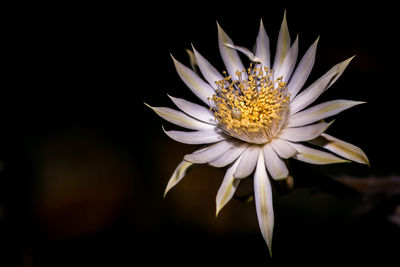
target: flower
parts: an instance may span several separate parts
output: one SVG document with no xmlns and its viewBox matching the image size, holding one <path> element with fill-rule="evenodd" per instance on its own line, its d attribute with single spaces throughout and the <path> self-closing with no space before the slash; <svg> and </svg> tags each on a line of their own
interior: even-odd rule
<svg viewBox="0 0 400 267">
<path fill-rule="evenodd" d="M 201 144 L 205 146 L 185 156 L 182 162 L 178 165 L 168 183 L 165 194 L 184 177 L 189 167 L 196 164 L 206 164 L 216 167 L 228 167 L 216 198 L 216 214 L 233 197 L 236 189 L 242 179 L 248 177 L 253 173 L 254 197 L 258 220 L 262 235 L 266 242 L 270 252 L 274 222 L 274 218 L 270 177 L 275 180 L 287 179 L 290 175 L 285 160 L 291 158 L 311 164 L 329 164 L 353 161 L 369 165 L 367 157 L 360 148 L 324 133 L 332 123 L 323 120 L 351 107 L 358 105 L 364 102 L 345 100 L 334 100 L 308 107 L 339 78 L 353 57 L 335 65 L 321 77 L 305 89 L 301 90 L 313 68 L 317 45 L 319 38 L 311 45 L 295 68 L 298 54 L 298 38 L 291 44 L 285 13 L 280 29 L 274 61 L 271 62 L 269 40 L 261 20 L 255 47 L 253 52 L 244 47 L 236 46 L 217 23 L 219 49 L 227 72 L 220 73 L 193 47 L 193 56 L 200 71 L 201 76 L 172 57 L 176 69 L 181 79 L 197 97 L 205 103 L 207 107 L 179 98 L 169 96 L 180 111 L 165 107 L 149 107 L 167 121 L 193 131 L 164 130 L 169 137 L 176 141 L 187 144 Z M 249 67 L 245 69 L 237 51 L 247 56 L 251 62 Z"/>
</svg>

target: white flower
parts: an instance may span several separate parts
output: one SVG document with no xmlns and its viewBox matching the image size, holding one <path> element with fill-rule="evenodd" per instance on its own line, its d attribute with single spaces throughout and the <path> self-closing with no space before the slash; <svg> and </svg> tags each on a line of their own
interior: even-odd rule
<svg viewBox="0 0 400 267">
<path fill-rule="evenodd" d="M 189 144 L 202 144 L 206 146 L 185 156 L 174 172 L 168 183 L 165 194 L 184 177 L 188 168 L 195 164 L 208 164 L 215 167 L 228 167 L 216 198 L 216 206 L 217 214 L 232 197 L 241 180 L 254 173 L 253 179 L 255 203 L 260 229 L 270 251 L 274 221 L 271 186 L 269 177 L 275 180 L 286 179 L 289 175 L 284 159 L 292 158 L 312 164 L 327 164 L 353 161 L 365 164 L 369 164 L 366 156 L 360 148 L 324 133 L 331 123 L 322 120 L 363 102 L 347 100 L 335 100 L 308 107 L 340 77 L 352 58 L 346 60 L 332 67 L 319 79 L 301 91 L 313 67 L 318 39 L 311 45 L 295 68 L 298 52 L 298 38 L 291 44 L 285 14 L 279 34 L 274 62 L 271 61 L 268 37 L 261 21 L 254 51 L 234 45 L 232 41 L 218 24 L 218 35 L 219 49 L 228 73 L 221 74 L 193 47 L 194 56 L 202 77 L 173 58 L 176 69 L 182 80 L 197 97 L 208 106 L 199 105 L 180 98 L 170 97 L 180 111 L 165 107 L 149 107 L 167 121 L 193 131 L 164 131 L 171 138 L 179 142 Z M 245 69 L 237 51 L 244 53 L 251 61 L 250 67 Z"/>
</svg>

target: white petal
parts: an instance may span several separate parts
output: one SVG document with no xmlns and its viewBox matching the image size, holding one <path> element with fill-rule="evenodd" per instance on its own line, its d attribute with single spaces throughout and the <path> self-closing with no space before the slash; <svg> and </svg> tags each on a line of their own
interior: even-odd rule
<svg viewBox="0 0 400 267">
<path fill-rule="evenodd" d="M 259 152 L 260 148 L 259 146 L 249 146 L 243 153 L 242 157 L 236 170 L 234 174 L 233 175 L 234 177 L 240 179 L 248 177 L 254 170 L 254 169 L 256 165 Z"/>
<path fill-rule="evenodd" d="M 301 161 L 313 164 L 321 165 L 326 164 L 340 163 L 349 162 L 349 161 L 339 158 L 330 153 L 325 152 L 305 146 L 301 144 L 295 143 L 291 143 L 291 145 L 295 148 L 298 153 L 293 156 L 293 158 L 294 158 Z"/>
<path fill-rule="evenodd" d="M 289 80 L 294 69 L 295 64 L 296 64 L 298 53 L 298 37 L 297 37 L 294 43 L 288 52 L 282 64 L 279 69 L 277 69 L 275 74 L 275 78 L 282 77 L 283 77 L 283 82 L 287 83 Z"/>
<path fill-rule="evenodd" d="M 222 183 L 217 193 L 216 202 L 216 216 L 218 216 L 218 214 L 222 208 L 226 205 L 233 196 L 236 190 L 236 189 L 240 182 L 240 179 L 238 179 L 234 178 L 233 173 L 235 172 L 240 161 L 240 156 L 235 162 L 235 163 L 228 168 L 226 172 Z"/>
<path fill-rule="evenodd" d="M 294 99 L 290 104 L 290 116 L 305 108 L 312 103 L 325 91 L 339 78 L 349 64 L 353 57 L 352 57 L 340 63 L 339 63 L 334 66 L 325 74 L 315 82 L 308 87 L 296 97 Z"/>
<path fill-rule="evenodd" d="M 164 193 L 164 197 L 165 197 L 169 190 L 173 187 L 185 176 L 188 169 L 190 167 L 195 164 L 186 161 L 182 161 L 177 167 L 173 173 L 167 185 L 166 189 Z"/>
<path fill-rule="evenodd" d="M 169 96 L 170 98 L 178 108 L 190 116 L 197 119 L 198 120 L 211 124 L 216 125 L 216 121 L 214 115 L 209 109 L 181 98 L 177 98 L 175 97 Z"/>
<path fill-rule="evenodd" d="M 293 75 L 287 87 L 288 93 L 290 93 L 290 100 L 294 99 L 298 92 L 299 92 L 309 76 L 313 67 L 315 60 L 315 58 L 316 50 L 319 38 L 310 46 L 310 47 L 302 58 Z"/>
<path fill-rule="evenodd" d="M 158 115 L 164 119 L 174 124 L 188 129 L 197 130 L 210 130 L 215 128 L 215 125 L 213 125 L 202 122 L 187 115 L 182 112 L 170 108 L 164 107 L 151 107 L 150 105 L 146 104 L 149 107 Z"/>
<path fill-rule="evenodd" d="M 197 69 L 198 65 L 197 61 L 192 51 L 188 49 L 185 49 L 186 53 L 187 53 L 189 58 L 191 70 L 192 69 L 197 75 L 198 73 Z"/>
<path fill-rule="evenodd" d="M 224 134 L 219 132 L 216 130 L 192 131 L 194 132 L 176 131 L 166 131 L 163 129 L 166 134 L 172 139 L 178 142 L 184 143 L 187 144 L 206 144 L 218 142 L 226 139 L 227 138 Z"/>
<path fill-rule="evenodd" d="M 238 146 L 238 142 L 231 140 L 225 140 L 223 141 L 222 141 L 212 145 L 205 148 L 200 149 L 190 154 L 185 155 L 184 159 L 187 161 L 199 164 L 204 164 L 215 160 L 221 156 L 228 151 L 232 150 L 233 149 Z"/>
<path fill-rule="evenodd" d="M 292 128 L 286 128 L 280 131 L 279 138 L 287 140 L 296 142 L 307 141 L 316 138 L 328 128 L 332 122 L 330 123 L 323 122 L 319 123 L 302 127 Z"/>
<path fill-rule="evenodd" d="M 275 57 L 273 67 L 274 71 L 275 70 L 279 69 L 283 62 L 290 47 L 291 42 L 289 33 L 286 20 L 286 11 L 285 11 L 279 34 L 278 39 Z"/>
<path fill-rule="evenodd" d="M 209 162 L 209 165 L 220 168 L 220 167 L 224 167 L 230 164 L 235 160 L 244 152 L 247 147 L 247 145 L 246 143 L 242 143 L 242 144 L 236 147 L 234 147 L 223 154 L 220 157 L 213 161 Z"/>
<path fill-rule="evenodd" d="M 260 22 L 260 27 L 256 42 L 256 45 L 255 56 L 261 59 L 264 66 L 268 68 L 270 68 L 270 54 L 269 39 L 266 33 L 262 20 Z"/>
<path fill-rule="evenodd" d="M 347 159 L 360 163 L 369 165 L 369 161 L 365 153 L 358 147 L 354 145 L 344 141 L 336 138 L 325 133 L 322 134 L 315 140 L 310 141 L 310 143 L 316 145 L 321 146 L 326 149 L 335 153 Z"/>
<path fill-rule="evenodd" d="M 183 81 L 195 95 L 205 103 L 209 105 L 209 101 L 208 98 L 212 97 L 212 96 L 215 92 L 213 88 L 206 82 L 203 80 L 194 72 L 189 68 L 185 66 L 178 61 L 171 55 L 172 58 L 176 69 L 178 73 L 178 74 Z"/>
<path fill-rule="evenodd" d="M 272 240 L 274 224 L 274 215 L 273 206 L 271 185 L 266 171 L 264 163 L 264 159 L 262 151 L 260 151 L 254 176 L 254 192 L 256 211 L 260 229 L 263 237 L 267 244 L 269 249 L 270 255 L 272 250 Z"/>
<path fill-rule="evenodd" d="M 263 148 L 264 157 L 265 161 L 265 164 L 272 178 L 277 179 L 283 179 L 287 177 L 289 173 L 287 168 L 284 162 L 275 152 L 273 148 L 270 144 L 266 144 Z"/>
<path fill-rule="evenodd" d="M 218 29 L 218 35 L 219 49 L 224 63 L 227 69 L 227 71 L 233 81 L 238 80 L 236 73 L 238 71 L 242 72 L 241 71 L 245 70 L 245 69 L 238 54 L 236 50 L 228 47 L 225 45 L 234 45 L 232 41 L 229 37 L 217 23 Z M 246 72 L 242 73 L 242 80 L 248 79 L 247 78 L 247 73 Z"/>
<path fill-rule="evenodd" d="M 193 48 L 194 54 L 196 58 L 199 68 L 202 74 L 208 83 L 215 89 L 217 89 L 216 81 L 219 81 L 225 79 L 200 53 L 192 46 Z"/>
<path fill-rule="evenodd" d="M 354 101 L 346 100 L 335 100 L 331 101 L 325 102 L 309 108 L 295 114 L 289 117 L 286 127 L 295 127 L 307 125 L 326 118 L 337 114 L 347 109 L 360 104 L 365 103 L 365 102 Z"/>
<path fill-rule="evenodd" d="M 289 142 L 283 139 L 277 138 L 276 138 L 271 141 L 271 145 L 276 153 L 280 156 L 279 157 L 286 159 L 292 157 L 296 152 L 296 151 L 289 143 Z"/>
</svg>

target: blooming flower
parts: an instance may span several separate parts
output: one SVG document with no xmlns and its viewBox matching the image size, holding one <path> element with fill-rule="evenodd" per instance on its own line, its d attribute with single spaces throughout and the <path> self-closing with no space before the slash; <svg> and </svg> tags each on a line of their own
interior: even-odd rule
<svg viewBox="0 0 400 267">
<path fill-rule="evenodd" d="M 168 183 L 165 194 L 184 177 L 189 167 L 196 164 L 208 164 L 215 167 L 227 167 L 226 173 L 217 194 L 216 201 L 217 214 L 232 197 L 241 180 L 253 174 L 254 196 L 259 226 L 270 251 L 274 222 L 271 185 L 269 177 L 275 180 L 287 179 L 289 173 L 284 159 L 293 158 L 310 164 L 329 164 L 353 161 L 369 165 L 367 157 L 360 148 L 325 133 L 331 123 L 322 120 L 363 102 L 344 100 L 334 100 L 308 107 L 339 78 L 353 57 L 335 65 L 321 77 L 305 89 L 301 90 L 313 68 L 318 39 L 308 49 L 296 67 L 298 52 L 298 37 L 292 44 L 284 14 L 278 38 L 275 57 L 271 63 L 269 39 L 261 21 L 254 51 L 235 45 L 218 24 L 218 37 L 219 49 L 227 72 L 220 73 L 193 47 L 193 53 L 201 75 L 172 58 L 179 76 L 194 94 L 208 106 L 206 107 L 175 97 L 169 96 L 180 111 L 165 107 L 149 107 L 167 121 L 194 131 L 164 131 L 172 139 L 185 144 L 203 144 L 203 147 L 185 156 L 182 162 L 178 165 Z M 246 70 L 238 54 L 238 51 L 246 55 L 252 63 Z"/>
</svg>

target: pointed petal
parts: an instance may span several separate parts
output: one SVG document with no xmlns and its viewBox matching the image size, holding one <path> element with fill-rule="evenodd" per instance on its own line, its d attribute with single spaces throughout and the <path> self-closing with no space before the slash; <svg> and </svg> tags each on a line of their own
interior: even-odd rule
<svg viewBox="0 0 400 267">
<path fill-rule="evenodd" d="M 276 180 L 283 179 L 287 177 L 289 173 L 287 168 L 284 162 L 275 152 L 273 148 L 270 144 L 266 144 L 263 148 L 264 157 L 266 166 L 270 175 Z"/>
<path fill-rule="evenodd" d="M 274 71 L 275 70 L 279 69 L 283 62 L 290 47 L 291 40 L 290 37 L 286 20 L 286 11 L 285 11 L 279 34 L 278 39 L 275 57 L 273 67 Z"/>
<path fill-rule="evenodd" d="M 166 134 L 172 139 L 178 142 L 179 142 L 187 144 L 204 144 L 215 143 L 226 139 L 227 137 L 223 134 L 221 133 L 216 130 L 203 130 L 190 132 L 180 131 L 167 131 L 163 129 Z"/>
<path fill-rule="evenodd" d="M 256 42 L 256 46 L 255 55 L 256 57 L 261 59 L 263 64 L 265 67 L 270 68 L 270 52 L 269 39 L 266 33 L 262 20 L 260 22 L 260 27 Z"/>
<path fill-rule="evenodd" d="M 241 71 L 245 70 L 245 69 L 238 54 L 236 50 L 228 47 L 227 45 L 234 45 L 232 41 L 229 37 L 217 23 L 218 29 L 218 35 L 219 49 L 224 63 L 227 69 L 227 71 L 233 81 L 238 80 L 238 78 L 236 74 L 237 71 Z M 247 73 L 242 73 L 242 78 L 243 80 L 247 79 Z"/>
<path fill-rule="evenodd" d="M 276 153 L 280 156 L 279 157 L 286 159 L 292 157 L 296 152 L 296 151 L 289 143 L 289 142 L 283 139 L 277 138 L 276 138 L 271 141 L 271 145 Z"/>
<path fill-rule="evenodd" d="M 274 224 L 274 217 L 272 195 L 271 185 L 265 168 L 264 162 L 265 162 L 263 154 L 261 150 L 260 151 L 254 176 L 254 192 L 256 211 L 260 229 L 263 237 L 267 244 L 269 249 L 270 255 L 272 250 L 272 240 Z"/>
<path fill-rule="evenodd" d="M 336 138 L 325 133 L 324 132 L 321 136 L 316 139 L 308 142 L 309 143 L 320 146 L 330 151 L 347 159 L 363 164 L 369 165 L 369 161 L 365 153 L 358 147 L 354 145 L 344 141 Z"/>
<path fill-rule="evenodd" d="M 330 123 L 323 122 L 315 124 L 301 127 L 293 128 L 286 128 L 280 131 L 279 138 L 295 142 L 298 142 L 311 140 L 317 137 L 322 133 L 329 127 L 332 122 Z"/>
<path fill-rule="evenodd" d="M 334 100 L 332 101 L 325 102 L 309 108 L 295 114 L 288 118 L 288 123 L 285 127 L 295 127 L 307 125 L 326 118 L 337 114 L 347 109 L 360 104 L 365 103 L 365 102 L 354 101 L 346 100 Z"/>
<path fill-rule="evenodd" d="M 219 168 L 224 167 L 230 164 L 238 158 L 244 152 L 248 145 L 246 143 L 242 143 L 242 144 L 227 151 L 218 158 L 217 159 L 210 162 L 208 164 L 214 167 L 218 167 Z"/>
<path fill-rule="evenodd" d="M 188 115 L 198 120 L 214 125 L 216 125 L 216 123 L 214 115 L 209 109 L 181 98 L 177 98 L 175 97 L 169 96 L 170 98 L 178 108 L 184 112 Z"/>
<path fill-rule="evenodd" d="M 183 81 L 195 95 L 205 103 L 209 106 L 209 102 L 208 98 L 212 97 L 212 96 L 215 92 L 213 88 L 207 83 L 203 80 L 194 72 L 189 68 L 185 66 L 178 61 L 173 57 L 171 56 L 178 74 Z"/>
<path fill-rule="evenodd" d="M 198 68 L 197 70 L 198 65 L 197 61 L 192 51 L 188 49 L 185 49 L 186 53 L 187 53 L 189 58 L 190 64 L 191 69 L 197 74 L 198 74 Z"/>
<path fill-rule="evenodd" d="M 308 87 L 296 97 L 294 99 L 290 104 L 290 116 L 305 108 L 312 103 L 325 91 L 339 78 L 349 64 L 353 57 L 352 57 L 340 63 L 339 63 L 334 66 L 325 74 L 315 82 Z"/>
<path fill-rule="evenodd" d="M 275 78 L 282 77 L 283 77 L 283 82 L 287 83 L 289 80 L 294 69 L 295 64 L 296 64 L 298 53 L 298 35 L 294 43 L 288 52 L 282 64 L 279 69 L 276 70 Z"/>
<path fill-rule="evenodd" d="M 221 156 L 228 151 L 232 151 L 235 147 L 238 147 L 238 143 L 236 141 L 230 140 L 225 140 L 220 142 L 219 142 L 208 147 L 197 150 L 190 154 L 185 155 L 184 159 L 187 161 L 199 164 L 204 164 L 215 160 Z"/>
<path fill-rule="evenodd" d="M 315 61 L 315 57 L 317 45 L 319 40 L 319 37 L 310 47 L 307 51 L 302 58 L 293 75 L 288 85 L 288 91 L 286 92 L 290 93 L 290 100 L 294 99 L 298 92 L 299 92 L 309 76 L 313 67 Z"/>
<path fill-rule="evenodd" d="M 150 107 L 152 106 L 145 104 L 149 107 L 158 115 L 164 119 L 174 124 L 188 129 L 199 130 L 210 130 L 215 128 L 215 125 L 213 125 L 202 122 L 187 115 L 182 112 L 170 108 L 164 107 Z"/>
<path fill-rule="evenodd" d="M 215 89 L 217 89 L 216 81 L 219 81 L 224 79 L 224 78 L 203 56 L 192 46 L 193 48 L 194 54 L 196 58 L 199 68 L 202 74 L 208 83 Z"/>
<path fill-rule="evenodd" d="M 293 156 L 295 159 L 308 163 L 320 165 L 328 164 L 339 163 L 349 162 L 350 161 L 339 158 L 330 153 L 325 152 L 305 146 L 301 144 L 295 143 L 291 143 L 291 145 L 295 148 L 298 153 Z"/>
<path fill-rule="evenodd" d="M 187 171 L 188 171 L 189 167 L 193 166 L 195 164 L 186 161 L 182 161 L 177 167 L 173 173 L 169 181 L 168 182 L 166 189 L 164 193 L 164 197 L 165 197 L 169 190 L 173 187 L 185 176 Z"/>
<path fill-rule="evenodd" d="M 222 183 L 218 191 L 216 199 L 216 215 L 217 217 L 220 211 L 230 200 L 233 196 L 236 190 L 236 189 L 240 182 L 240 179 L 238 179 L 234 178 L 233 173 L 235 172 L 240 161 L 240 156 L 235 162 L 235 163 L 228 168 L 225 175 Z"/>
<path fill-rule="evenodd" d="M 249 146 L 243 153 L 242 157 L 236 170 L 234 174 L 233 175 L 234 177 L 240 179 L 248 177 L 254 170 L 255 167 L 257 162 L 257 158 L 259 153 L 260 147 L 258 146 Z"/>
</svg>

